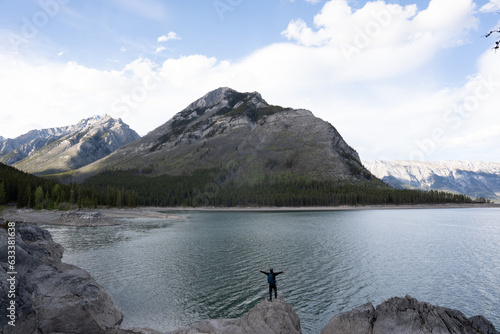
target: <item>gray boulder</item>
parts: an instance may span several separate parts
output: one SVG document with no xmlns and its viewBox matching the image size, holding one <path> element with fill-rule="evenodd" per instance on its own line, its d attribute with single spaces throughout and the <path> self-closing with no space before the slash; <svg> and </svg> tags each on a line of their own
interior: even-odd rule
<svg viewBox="0 0 500 334">
<path fill-rule="evenodd" d="M 59 220 L 52 221 L 52 224 L 60 225 L 73 226 L 106 226 L 119 225 L 118 222 L 103 215 L 101 212 L 88 210 L 72 210 L 61 214 Z"/>
<path fill-rule="evenodd" d="M 168 334 L 196 334 L 207 333 L 230 334 L 252 334 L 256 333 L 263 334 L 301 334 L 300 319 L 291 305 L 285 302 L 283 297 L 279 294 L 278 298 L 273 300 L 272 302 L 265 300 L 261 302 L 240 318 L 230 319 L 204 320 L 191 327 L 183 327 Z"/>
<path fill-rule="evenodd" d="M 15 249 L 16 307 L 15 327 L 9 325 L 6 307 L 0 308 L 0 332 L 5 333 L 35 334 L 42 333 L 104 333 L 108 330 L 117 326 L 121 323 L 123 317 L 120 311 L 114 306 L 110 297 L 94 279 L 85 271 L 75 266 L 60 262 L 64 249 L 52 240 L 49 232 L 32 223 L 16 223 Z M 9 305 L 11 298 L 8 297 L 9 287 L 8 281 L 10 269 L 7 262 L 8 238 L 8 230 L 0 227 L 0 305 Z M 0 225 L 5 226 L 5 222 L 0 219 Z"/>
<path fill-rule="evenodd" d="M 498 334 L 491 322 L 481 316 L 476 316 L 469 318 L 459 311 L 447 308 L 432 305 L 424 302 L 420 302 L 408 295 L 403 298 L 392 298 L 374 308 L 371 302 L 356 308 L 349 312 L 335 315 L 326 326 L 322 329 L 321 334 L 417 334 L 456 334 Z"/>
</svg>

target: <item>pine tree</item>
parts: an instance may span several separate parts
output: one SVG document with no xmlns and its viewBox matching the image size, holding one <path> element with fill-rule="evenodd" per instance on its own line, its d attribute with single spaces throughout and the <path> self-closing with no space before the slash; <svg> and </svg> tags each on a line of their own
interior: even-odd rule
<svg viewBox="0 0 500 334">
<path fill-rule="evenodd" d="M 43 190 L 41 186 L 38 186 L 36 189 L 34 194 L 35 204 L 34 208 L 36 209 L 40 209 L 43 207 L 42 203 L 44 198 L 44 194 Z"/>
<path fill-rule="evenodd" d="M 4 182 L 1 182 L 0 185 L 0 205 L 6 204 L 7 202 L 7 193 L 5 187 Z"/>
</svg>

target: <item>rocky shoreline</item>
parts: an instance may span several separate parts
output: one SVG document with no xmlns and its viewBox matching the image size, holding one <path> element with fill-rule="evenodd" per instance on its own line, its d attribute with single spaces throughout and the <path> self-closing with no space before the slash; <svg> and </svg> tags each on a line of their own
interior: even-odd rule
<svg viewBox="0 0 500 334">
<path fill-rule="evenodd" d="M 84 209 L 64 211 L 50 210 L 16 209 L 12 208 L 8 208 L 1 211 L 0 218 L 11 221 L 24 222 L 52 225 L 77 226 L 90 226 L 94 227 L 101 226 L 112 226 L 122 224 L 119 219 L 128 218 L 147 218 L 170 219 L 186 218 L 179 215 L 170 215 L 159 212 L 160 208 L 134 208 L 120 209 L 116 208 L 104 209 Z"/>
<path fill-rule="evenodd" d="M 124 329 L 120 327 L 123 317 L 122 313 L 113 305 L 111 298 L 86 270 L 61 262 L 63 247 L 54 242 L 49 232 L 33 223 L 18 222 L 12 223 L 0 219 L 0 313 L 0 333 L 12 334 L 66 333 L 133 334 L 159 334 L 157 330 L 140 328 Z M 335 315 L 323 329 L 320 334 L 388 334 L 392 333 L 405 334 L 429 333 L 498 334 L 491 322 L 481 316 L 467 318 L 459 311 L 432 305 L 415 299 L 408 295 L 403 298 L 392 298 L 375 307 L 371 304 L 365 304 L 349 312 Z M 300 320 L 292 306 L 281 296 L 272 302 L 263 300 L 239 319 L 218 319 L 201 321 L 197 324 L 170 332 L 169 334 L 217 333 L 223 334 L 278 333 L 301 333 Z M 15 260 L 13 264 L 8 255 L 12 245 L 15 244 Z M 12 304 L 14 299 L 15 317 L 11 320 L 12 313 L 7 306 Z M 88 219 L 92 220 L 97 217 L 90 215 Z"/>
</svg>

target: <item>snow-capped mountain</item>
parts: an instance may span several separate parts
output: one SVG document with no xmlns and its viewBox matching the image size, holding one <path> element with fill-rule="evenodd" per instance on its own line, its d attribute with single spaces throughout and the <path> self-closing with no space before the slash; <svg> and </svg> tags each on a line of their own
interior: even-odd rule
<svg viewBox="0 0 500 334">
<path fill-rule="evenodd" d="M 107 115 L 103 116 L 94 116 L 81 120 L 78 124 L 62 127 L 38 130 L 33 130 L 16 138 L 0 140 L 0 162 L 10 165 L 30 173 L 41 174 L 60 172 L 78 168 L 86 165 L 108 155 L 118 148 L 141 137 L 120 119 L 115 119 Z"/>
<path fill-rule="evenodd" d="M 407 161 L 379 161 L 364 161 L 363 164 L 372 174 L 394 187 L 399 188 L 407 188 L 429 190 L 438 190 L 465 194 L 472 197 L 483 197 L 491 199 L 500 199 L 500 163 L 485 162 L 477 161 L 453 161 L 431 162 Z"/>
<path fill-rule="evenodd" d="M 8 161 L 4 158 L 0 158 L 0 161 L 9 165 L 11 165 L 25 158 L 38 150 L 44 146 L 66 135 L 80 131 L 108 116 L 95 115 L 86 119 L 81 120 L 78 124 L 67 126 L 43 129 L 39 130 L 38 129 L 32 130 L 24 134 L 12 139 L 0 136 L 0 157 L 2 157 L 11 152 L 17 150 L 15 154 L 9 156 Z"/>
</svg>

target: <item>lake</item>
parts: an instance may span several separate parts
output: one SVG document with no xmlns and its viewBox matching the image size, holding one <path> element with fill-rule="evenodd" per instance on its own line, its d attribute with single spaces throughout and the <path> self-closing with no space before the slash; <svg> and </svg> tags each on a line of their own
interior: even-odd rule
<svg viewBox="0 0 500 334">
<path fill-rule="evenodd" d="M 378 304 L 389 298 L 409 294 L 421 301 L 461 310 L 467 317 L 482 314 L 500 330 L 500 208 L 463 209 L 421 209 L 267 212 L 174 211 L 176 215 L 184 215 L 186 219 L 125 219 L 122 226 L 77 228 L 73 227 L 45 226 L 65 249 L 63 261 L 86 269 L 108 292 L 124 315 L 123 327 L 147 327 L 163 331 L 171 330 L 209 318 L 231 318 L 240 316 L 268 296 L 266 276 L 256 271 L 272 269 L 287 272 L 277 277 L 279 291 L 294 308 L 300 317 L 303 333 L 318 333 L 334 314 L 346 311 L 367 302 Z"/>
</svg>

